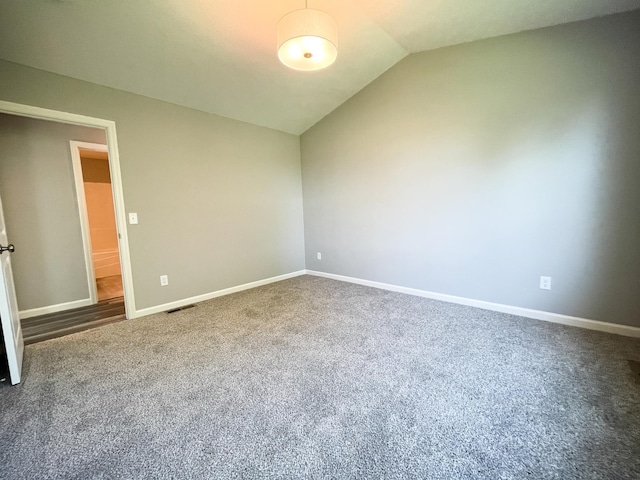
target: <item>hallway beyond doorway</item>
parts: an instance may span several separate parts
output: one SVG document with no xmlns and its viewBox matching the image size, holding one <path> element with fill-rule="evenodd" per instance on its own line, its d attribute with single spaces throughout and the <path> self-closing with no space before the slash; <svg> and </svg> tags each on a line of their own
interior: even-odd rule
<svg viewBox="0 0 640 480">
<path fill-rule="evenodd" d="M 107 324 L 125 320 L 125 310 L 123 296 L 99 302 L 94 305 L 29 318 L 21 320 L 23 335 L 25 344 L 31 344 L 98 327 Z"/>
</svg>

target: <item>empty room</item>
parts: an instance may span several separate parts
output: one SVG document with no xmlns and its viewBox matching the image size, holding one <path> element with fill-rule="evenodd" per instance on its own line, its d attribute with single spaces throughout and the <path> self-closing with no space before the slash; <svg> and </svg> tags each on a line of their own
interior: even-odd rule
<svg viewBox="0 0 640 480">
<path fill-rule="evenodd" d="M 0 446 L 0 478 L 98 478 L 567 479 L 640 479 L 640 0 L 476 1 L 200 0 L 144 2 L 74 0 L 0 1 Z"/>
</svg>

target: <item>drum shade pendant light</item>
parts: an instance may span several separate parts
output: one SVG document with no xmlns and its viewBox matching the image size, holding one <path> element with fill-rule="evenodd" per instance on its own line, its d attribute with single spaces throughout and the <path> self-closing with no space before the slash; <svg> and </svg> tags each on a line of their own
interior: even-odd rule
<svg viewBox="0 0 640 480">
<path fill-rule="evenodd" d="M 328 67 L 336 60 L 338 52 L 337 47 L 337 26 L 332 17 L 320 10 L 308 9 L 305 1 L 305 9 L 293 11 L 283 17 L 280 21 L 277 28 L 278 56 L 281 62 L 288 67 L 296 70 L 307 71 L 319 70 Z"/>
</svg>

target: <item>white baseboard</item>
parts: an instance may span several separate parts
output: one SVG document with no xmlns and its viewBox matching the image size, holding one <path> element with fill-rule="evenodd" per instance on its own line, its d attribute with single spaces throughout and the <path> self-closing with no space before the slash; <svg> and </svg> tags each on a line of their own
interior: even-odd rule
<svg viewBox="0 0 640 480">
<path fill-rule="evenodd" d="M 19 314 L 20 319 L 26 319 L 32 317 L 73 309 L 87 306 L 92 305 L 91 298 L 84 299 L 70 302 L 68 302 L 54 305 L 26 310 L 20 311 Z"/>
<path fill-rule="evenodd" d="M 299 276 L 306 274 L 305 270 L 301 270 L 295 272 L 252 282 L 200 295 L 171 302 L 152 307 L 144 308 L 136 311 L 132 318 L 137 318 L 157 313 L 208 300 L 218 297 L 242 291 Z"/>
<path fill-rule="evenodd" d="M 540 320 L 621 335 L 640 338 L 640 328 L 559 314 L 519 307 L 466 298 L 405 287 L 334 274 L 310 270 L 306 270 L 307 274 L 376 288 L 458 304 Z"/>
</svg>

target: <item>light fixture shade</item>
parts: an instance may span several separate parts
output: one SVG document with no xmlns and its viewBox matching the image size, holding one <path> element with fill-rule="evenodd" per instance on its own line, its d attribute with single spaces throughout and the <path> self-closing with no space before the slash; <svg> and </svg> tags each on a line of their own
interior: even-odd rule
<svg viewBox="0 0 640 480">
<path fill-rule="evenodd" d="M 287 14 L 280 21 L 277 28 L 278 56 L 283 64 L 295 70 L 310 71 L 326 68 L 336 60 L 338 52 L 337 47 L 337 26 L 332 17 L 321 11 L 310 9 L 302 9 Z"/>
</svg>

